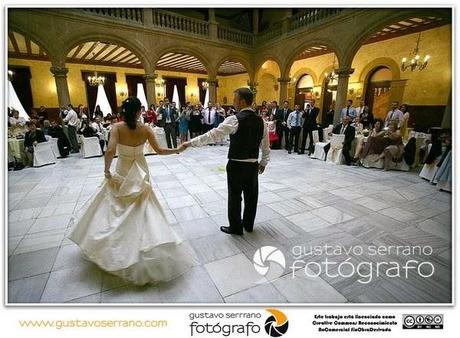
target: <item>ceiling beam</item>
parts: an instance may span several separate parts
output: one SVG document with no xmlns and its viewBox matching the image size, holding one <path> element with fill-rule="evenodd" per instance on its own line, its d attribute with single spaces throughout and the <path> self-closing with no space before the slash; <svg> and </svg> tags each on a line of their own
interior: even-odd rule
<svg viewBox="0 0 460 338">
<path fill-rule="evenodd" d="M 12 43 L 14 50 L 16 53 L 20 53 L 20 51 L 18 45 L 18 44 L 14 35 L 12 31 L 10 31 L 9 30 L 8 35 Z"/>
<path fill-rule="evenodd" d="M 72 56 L 67 55 L 69 56 L 66 57 L 74 58 L 78 57 L 77 56 L 80 52 L 84 46 L 84 44 L 82 44 L 78 46 Z"/>
<path fill-rule="evenodd" d="M 31 43 L 30 39 L 26 36 L 25 37 L 25 43 L 26 49 L 28 54 L 32 54 Z"/>
<path fill-rule="evenodd" d="M 91 59 L 95 60 L 98 56 L 99 56 L 111 46 L 112 46 L 114 45 L 107 44 L 103 47 L 96 53 L 94 55 Z"/>
<path fill-rule="evenodd" d="M 83 60 L 93 51 L 96 46 L 97 46 L 98 42 L 94 42 L 91 46 L 81 58 Z"/>
</svg>

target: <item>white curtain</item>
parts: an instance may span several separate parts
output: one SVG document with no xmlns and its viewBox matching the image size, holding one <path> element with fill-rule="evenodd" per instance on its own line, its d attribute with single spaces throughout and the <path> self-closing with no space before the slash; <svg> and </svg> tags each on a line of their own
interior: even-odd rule
<svg viewBox="0 0 460 338">
<path fill-rule="evenodd" d="M 30 119 L 28 115 L 22 105 L 17 95 L 11 82 L 12 81 L 8 81 L 8 107 L 17 110 L 19 113 L 19 117 L 23 117 L 27 122 Z"/>
<path fill-rule="evenodd" d="M 203 108 L 204 106 L 205 108 L 208 107 L 209 97 L 209 88 L 207 88 L 206 91 L 204 102 Z"/>
<path fill-rule="evenodd" d="M 103 85 L 99 84 L 98 86 L 97 97 L 95 107 L 99 105 L 104 117 L 108 114 L 110 113 L 111 114 L 112 113 L 112 109 L 107 98 Z"/>
<path fill-rule="evenodd" d="M 149 109 L 146 97 L 144 90 L 143 85 L 142 83 L 138 83 L 137 86 L 137 97 L 140 101 L 141 103 L 145 108 L 147 110 Z"/>
<path fill-rule="evenodd" d="M 176 102 L 176 106 L 180 111 L 181 104 L 179 98 L 177 87 L 177 85 L 174 85 L 173 95 L 172 100 L 172 102 Z"/>
</svg>

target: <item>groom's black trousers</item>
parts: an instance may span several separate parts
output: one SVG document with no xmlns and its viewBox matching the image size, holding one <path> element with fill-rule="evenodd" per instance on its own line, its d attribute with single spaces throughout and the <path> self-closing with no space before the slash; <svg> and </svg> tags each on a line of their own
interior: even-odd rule
<svg viewBox="0 0 460 338">
<path fill-rule="evenodd" d="M 253 229 L 256 213 L 258 198 L 258 162 L 244 162 L 229 160 L 226 167 L 228 188 L 228 214 L 230 230 L 236 233 L 243 233 L 243 224 L 246 229 Z M 243 217 L 241 220 L 241 209 L 242 193 L 244 197 L 244 210 Z"/>
</svg>

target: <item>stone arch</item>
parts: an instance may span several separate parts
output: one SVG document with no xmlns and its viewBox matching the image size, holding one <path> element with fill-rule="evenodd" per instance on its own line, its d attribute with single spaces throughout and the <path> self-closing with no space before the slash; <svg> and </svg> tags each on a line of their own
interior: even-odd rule
<svg viewBox="0 0 460 338">
<path fill-rule="evenodd" d="M 46 37 L 35 33 L 23 28 L 19 25 L 17 25 L 10 21 L 8 28 L 9 31 L 18 33 L 28 37 L 32 41 L 38 45 L 46 54 L 51 61 L 55 60 L 59 51 L 59 46 L 58 46 Z"/>
<path fill-rule="evenodd" d="M 296 81 L 291 82 L 295 84 L 296 84 L 299 79 L 300 81 L 300 77 L 306 74 L 310 75 L 312 78 L 315 86 L 319 85 L 318 82 L 318 77 L 317 75 L 311 68 L 307 67 L 302 67 L 302 68 L 296 71 L 296 73 L 292 74 L 291 75 L 291 80 L 296 79 Z"/>
<path fill-rule="evenodd" d="M 338 68 L 342 66 L 342 54 L 339 48 L 337 48 L 335 44 L 332 40 L 322 39 L 311 39 L 298 44 L 298 47 L 292 50 L 289 54 L 286 59 L 286 63 L 284 68 L 282 71 L 282 77 L 288 77 L 293 64 L 294 64 L 296 57 L 304 50 L 309 47 L 312 47 L 318 45 L 322 45 L 326 46 L 330 49 L 330 53 L 334 53 L 338 61 Z"/>
<path fill-rule="evenodd" d="M 122 46 L 134 53 L 139 59 L 145 71 L 148 72 L 153 71 L 153 68 L 147 56 L 147 50 L 141 43 L 135 42 L 137 40 L 128 40 L 123 38 L 118 35 L 109 34 L 105 33 L 90 33 L 83 32 L 75 34 L 74 36 L 69 36 L 65 38 L 64 47 L 60 56 L 63 61 L 70 51 L 76 46 L 83 43 L 93 41 L 98 41 L 112 43 Z"/>
<path fill-rule="evenodd" d="M 356 54 L 365 42 L 374 34 L 384 28 L 396 22 L 412 18 L 418 16 L 434 16 L 433 9 L 413 9 L 407 10 L 394 11 L 396 10 L 387 11 L 376 17 L 378 18 L 373 22 L 367 23 L 363 25 L 363 29 L 354 33 L 353 39 L 344 53 L 344 63 L 351 65 Z M 450 10 L 438 9 L 439 16 L 445 17 L 449 16 Z"/>
<path fill-rule="evenodd" d="M 271 56 L 264 56 L 257 64 L 256 62 L 255 70 L 254 79 L 256 82 L 260 74 L 262 68 L 262 65 L 267 61 L 271 61 L 275 62 L 277 66 L 279 71 L 280 77 L 282 76 L 282 64 L 278 58 L 274 56 L 270 55 Z"/>
<path fill-rule="evenodd" d="M 194 57 L 198 59 L 202 63 L 206 70 L 209 78 L 215 78 L 217 75 L 217 69 L 213 70 L 212 64 L 205 54 L 200 52 L 200 50 L 195 48 L 184 46 L 178 46 L 176 45 L 162 48 L 158 54 L 156 55 L 154 60 L 152 60 L 152 64 L 154 68 L 163 55 L 170 53 L 181 53 L 189 55 Z"/>
<path fill-rule="evenodd" d="M 237 61 L 241 63 L 245 68 L 249 76 L 249 81 L 252 82 L 255 80 L 254 73 L 250 61 L 244 58 L 243 56 L 232 53 L 228 53 L 230 54 L 226 54 L 218 59 L 216 61 L 213 68 L 215 69 L 216 73 L 217 74 L 219 67 L 225 62 L 230 60 L 233 61 Z"/>
<path fill-rule="evenodd" d="M 380 57 L 370 62 L 365 66 L 361 72 L 359 77 L 359 81 L 366 83 L 369 77 L 373 70 L 379 67 L 386 67 L 391 71 L 393 80 L 401 80 L 401 75 L 400 68 L 396 61 L 388 57 Z"/>
</svg>

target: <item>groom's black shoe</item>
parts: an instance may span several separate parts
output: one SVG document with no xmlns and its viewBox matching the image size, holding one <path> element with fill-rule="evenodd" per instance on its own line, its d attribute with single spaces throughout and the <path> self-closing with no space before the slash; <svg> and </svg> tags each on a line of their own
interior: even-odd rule
<svg viewBox="0 0 460 338">
<path fill-rule="evenodd" d="M 222 232 L 229 234 L 239 235 L 243 235 L 243 232 L 235 232 L 227 226 L 221 226 L 220 229 Z"/>
<path fill-rule="evenodd" d="M 246 232 L 252 232 L 253 230 L 253 226 L 249 226 L 243 225 L 244 228 Z"/>
</svg>

